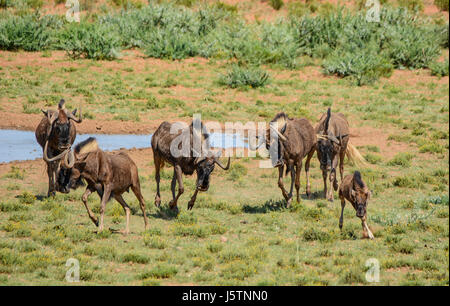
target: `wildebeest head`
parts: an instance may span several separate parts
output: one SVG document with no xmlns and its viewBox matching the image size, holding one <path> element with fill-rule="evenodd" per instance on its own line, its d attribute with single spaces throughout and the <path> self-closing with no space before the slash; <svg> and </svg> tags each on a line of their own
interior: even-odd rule
<svg viewBox="0 0 450 306">
<path fill-rule="evenodd" d="M 47 140 L 45 146 L 47 147 L 49 141 L 54 141 L 55 144 L 60 151 L 66 150 L 70 148 L 70 135 L 71 121 L 81 123 L 82 119 L 81 110 L 78 118 L 75 117 L 77 110 L 76 108 L 73 112 L 69 112 L 64 106 L 65 102 L 62 98 L 58 105 L 58 110 L 55 112 L 41 110 L 48 119 Z M 47 155 L 47 149 L 44 149 L 44 157 L 47 161 L 51 161 Z M 55 159 L 60 159 L 60 155 L 59 157 Z"/>
<path fill-rule="evenodd" d="M 86 140 L 80 143 L 76 146 L 74 150 L 71 150 L 63 157 L 60 170 L 58 174 L 58 191 L 64 193 L 69 193 L 71 189 L 75 189 L 79 187 L 84 185 L 81 174 L 84 170 L 86 166 L 86 162 L 84 159 L 87 153 L 92 152 L 98 150 L 98 144 L 95 138 L 91 137 Z"/>
<path fill-rule="evenodd" d="M 351 191 L 351 195 L 356 206 L 356 216 L 360 218 L 364 217 L 366 214 L 367 203 L 370 198 L 371 194 L 371 192 L 370 191 L 362 180 L 361 175 L 359 171 L 355 171 L 353 178 L 353 185 Z"/>
<path fill-rule="evenodd" d="M 256 147 L 249 141 L 248 145 L 251 150 L 257 150 L 261 145 L 265 144 L 267 150 L 272 154 L 271 148 L 273 148 L 276 146 L 277 150 L 282 150 L 278 143 L 281 141 L 288 141 L 286 136 L 283 135 L 287 127 L 288 115 L 283 112 L 277 114 L 274 118 L 269 124 L 269 128 L 266 129 L 264 136 L 256 136 L 257 142 Z"/>
<path fill-rule="evenodd" d="M 203 155 L 196 157 L 194 161 L 195 169 L 197 173 L 197 177 L 196 188 L 200 191 L 207 191 L 209 188 L 210 176 L 214 169 L 216 164 L 224 170 L 228 170 L 230 166 L 230 156 L 228 159 L 227 165 L 223 166 L 219 159 L 220 155 L 215 153 L 210 149 L 209 142 L 209 136 L 203 124 L 196 122 L 197 128 L 192 128 L 193 138 L 198 138 L 201 143 L 201 148 Z"/>
<path fill-rule="evenodd" d="M 318 141 L 317 148 L 321 156 L 320 161 L 320 166 L 321 170 L 331 170 L 332 165 L 332 161 L 334 157 L 339 151 L 339 147 L 341 143 L 342 136 L 336 137 L 333 132 L 329 130 L 329 124 L 331 116 L 331 110 L 332 109 L 328 108 L 327 115 L 325 122 L 324 133 L 323 135 L 317 135 Z"/>
</svg>

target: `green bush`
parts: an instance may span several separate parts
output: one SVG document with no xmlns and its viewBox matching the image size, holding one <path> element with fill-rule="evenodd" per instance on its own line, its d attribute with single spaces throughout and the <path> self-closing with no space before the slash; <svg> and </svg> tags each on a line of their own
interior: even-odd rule
<svg viewBox="0 0 450 306">
<path fill-rule="evenodd" d="M 434 0 L 434 3 L 440 10 L 445 11 L 449 11 L 449 0 Z"/>
<path fill-rule="evenodd" d="M 424 7 L 424 5 L 423 0 L 398 0 L 399 5 L 413 11 L 423 11 Z"/>
<path fill-rule="evenodd" d="M 39 13 L 32 15 L 19 16 L 9 15 L 6 18 L 0 19 L 0 49 L 14 51 L 21 49 L 27 51 L 38 51 L 48 49 L 56 40 L 53 31 L 61 27 L 62 23 L 56 16 L 46 16 L 40 17 Z"/>
<path fill-rule="evenodd" d="M 283 0 L 269 0 L 269 2 L 270 6 L 276 10 L 282 9 L 281 8 L 284 4 Z"/>
<path fill-rule="evenodd" d="M 104 25 L 99 25 L 83 22 L 79 24 L 75 23 L 70 24 L 61 35 L 61 46 L 71 58 L 78 58 L 82 57 L 90 59 L 103 60 L 111 60 L 118 57 L 121 49 L 120 44 L 120 40 L 117 34 L 113 29 L 114 28 Z"/>
<path fill-rule="evenodd" d="M 414 156 L 413 154 L 401 152 L 401 153 L 396 154 L 393 159 L 391 159 L 388 163 L 388 165 L 393 166 L 411 167 L 411 161 Z"/>
<path fill-rule="evenodd" d="M 221 75 L 219 79 L 219 84 L 227 86 L 231 88 L 246 87 L 256 88 L 265 86 L 269 81 L 269 75 L 267 72 L 255 67 L 248 68 L 237 65 L 232 65 L 231 69 L 224 75 Z"/>
<path fill-rule="evenodd" d="M 438 77 L 447 76 L 449 75 L 449 60 L 447 59 L 443 62 L 435 62 L 430 65 L 431 74 Z"/>
<path fill-rule="evenodd" d="M 373 48 L 365 48 L 363 49 L 355 50 L 351 52 L 345 52 L 341 49 L 337 49 L 331 56 L 324 61 L 323 66 L 324 69 L 327 74 L 335 74 L 341 77 L 350 77 L 358 86 L 370 84 L 382 76 L 390 76 L 393 69 L 393 66 L 387 58 L 377 53 L 377 50 Z"/>
</svg>

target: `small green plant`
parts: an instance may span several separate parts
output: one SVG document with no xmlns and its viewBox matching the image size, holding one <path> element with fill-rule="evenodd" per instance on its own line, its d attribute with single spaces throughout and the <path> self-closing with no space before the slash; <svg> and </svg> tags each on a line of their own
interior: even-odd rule
<svg viewBox="0 0 450 306">
<path fill-rule="evenodd" d="M 231 88 L 248 87 L 254 88 L 261 87 L 265 86 L 269 81 L 269 74 L 259 68 L 254 67 L 250 68 L 243 67 L 238 65 L 232 65 L 231 69 L 224 75 L 221 75 L 219 79 L 219 84 L 227 86 Z"/>
<path fill-rule="evenodd" d="M 372 164 L 378 164 L 382 162 L 382 157 L 380 155 L 371 153 L 368 153 L 364 155 L 365 160 Z"/>
<path fill-rule="evenodd" d="M 164 279 L 173 277 L 178 271 L 176 267 L 167 265 L 157 265 L 149 271 L 147 272 L 142 273 L 140 276 L 141 279 L 153 278 L 160 279 Z"/>
<path fill-rule="evenodd" d="M 284 4 L 283 0 L 269 0 L 269 2 L 270 6 L 276 10 L 280 10 L 281 8 Z"/>
<path fill-rule="evenodd" d="M 431 74 L 435 76 L 441 77 L 450 75 L 449 74 L 449 60 L 448 58 L 443 62 L 435 62 L 430 65 Z"/>
<path fill-rule="evenodd" d="M 397 166 L 406 167 L 410 167 L 411 165 L 411 161 L 414 156 L 414 154 L 401 152 L 401 153 L 396 154 L 393 159 L 390 160 L 387 164 L 391 166 Z"/>
<path fill-rule="evenodd" d="M 442 11 L 447 11 L 448 13 L 449 9 L 449 0 L 434 0 L 434 4 Z"/>
</svg>

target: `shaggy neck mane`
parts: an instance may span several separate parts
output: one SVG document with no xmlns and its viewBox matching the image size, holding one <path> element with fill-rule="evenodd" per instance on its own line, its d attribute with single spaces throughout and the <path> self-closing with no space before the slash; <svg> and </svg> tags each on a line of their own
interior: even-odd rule
<svg viewBox="0 0 450 306">
<path fill-rule="evenodd" d="M 278 123 L 278 127 L 279 129 L 285 125 L 288 119 L 288 115 L 286 113 L 282 112 L 281 112 L 277 114 L 271 122 L 273 123 L 276 122 Z"/>
<path fill-rule="evenodd" d="M 353 179 L 355 185 L 361 188 L 364 188 L 365 186 L 362 180 L 361 175 L 359 171 L 355 171 Z"/>
<path fill-rule="evenodd" d="M 76 145 L 75 150 L 75 152 L 77 155 L 84 154 L 98 150 L 98 144 L 95 138 L 93 137 L 89 137 L 89 138 Z"/>
</svg>

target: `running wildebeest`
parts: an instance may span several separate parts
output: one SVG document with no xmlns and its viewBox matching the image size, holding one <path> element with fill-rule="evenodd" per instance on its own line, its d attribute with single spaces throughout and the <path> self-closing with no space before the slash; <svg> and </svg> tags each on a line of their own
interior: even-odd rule
<svg viewBox="0 0 450 306">
<path fill-rule="evenodd" d="M 145 229 L 149 228 L 145 209 L 145 203 L 141 193 L 140 184 L 137 167 L 131 158 L 124 152 L 114 153 L 107 153 L 98 148 L 97 140 L 91 137 L 86 140 L 76 145 L 74 150 L 71 149 L 64 158 L 62 158 L 61 168 L 58 175 L 59 191 L 63 193 L 68 193 L 71 189 L 75 189 L 83 185 L 83 178 L 87 183 L 87 187 L 82 197 L 82 201 L 85 206 L 90 218 L 99 229 L 99 231 L 103 231 L 104 221 L 104 215 L 107 202 L 113 197 L 121 204 L 126 214 L 126 225 L 125 234 L 129 233 L 130 208 L 122 197 L 123 193 L 131 188 L 139 202 L 143 214 Z M 100 218 L 100 223 L 87 205 L 87 200 L 90 194 L 96 191 L 101 199 Z"/>
<path fill-rule="evenodd" d="M 169 204 L 170 209 L 178 210 L 177 203 L 178 199 L 184 191 L 182 178 L 182 174 L 191 175 L 195 172 L 197 173 L 196 187 L 193 195 L 188 204 L 188 210 L 193 208 L 197 195 L 198 191 L 207 191 L 209 188 L 210 176 L 213 171 L 216 164 L 224 170 L 228 170 L 230 166 L 230 156 L 228 159 L 227 166 L 223 166 L 219 160 L 219 155 L 211 151 L 209 147 L 209 136 L 202 122 L 194 120 L 188 127 L 164 122 L 160 125 L 153 135 L 151 141 L 154 158 L 155 170 L 155 177 L 157 185 L 157 190 L 155 198 L 155 204 L 158 208 L 161 202 L 160 189 L 160 171 L 166 162 L 175 167 L 171 184 L 172 198 Z M 185 152 L 185 154 L 178 154 L 176 157 L 171 150 L 171 147 Z M 200 148 L 196 150 L 193 142 L 198 141 Z M 175 189 L 178 182 L 178 193 L 175 195 Z M 177 139 L 183 139 L 183 142 L 177 143 Z"/>
<path fill-rule="evenodd" d="M 364 234 L 365 238 L 367 233 L 370 239 L 374 239 L 374 237 L 366 222 L 367 214 L 367 209 L 368 201 L 371 195 L 371 193 L 366 184 L 362 181 L 361 175 L 359 171 L 355 171 L 354 174 L 348 175 L 343 179 L 341 184 L 339 188 L 339 197 L 341 201 L 341 213 L 339 221 L 339 228 L 342 229 L 343 225 L 343 213 L 345 206 L 345 200 L 348 200 L 352 205 L 356 211 L 356 216 L 361 219 Z"/>
<path fill-rule="evenodd" d="M 330 201 L 334 200 L 332 187 L 335 191 L 338 189 L 338 185 L 336 175 L 336 168 L 339 166 L 341 182 L 343 178 L 344 166 L 344 159 L 346 154 L 349 159 L 359 163 L 364 164 L 364 159 L 355 147 L 349 143 L 349 125 L 343 113 L 331 114 L 331 109 L 329 108 L 326 114 L 322 115 L 316 129 L 318 141 L 317 142 L 317 155 L 320 162 L 320 168 L 322 171 L 324 186 L 324 196 Z M 330 172 L 329 180 L 332 185 L 328 192 L 327 185 L 327 180 L 328 172 Z"/>
<path fill-rule="evenodd" d="M 278 160 L 275 166 L 279 171 L 278 185 L 282 192 L 283 196 L 287 202 L 288 208 L 292 202 L 294 181 L 296 190 L 297 202 L 299 202 L 300 177 L 302 165 L 302 160 L 306 157 L 305 167 L 306 177 L 306 193 L 308 197 L 311 192 L 310 188 L 309 175 L 310 161 L 315 151 L 316 139 L 316 134 L 314 129 L 310 122 L 304 118 L 290 118 L 283 112 L 277 114 L 270 123 L 270 127 L 266 131 L 265 137 L 259 139 L 258 147 L 265 142 L 267 148 L 270 152 L 270 148 L 275 145 L 275 141 L 278 141 Z M 283 174 L 286 165 L 286 174 L 291 173 L 291 184 L 289 193 L 285 190 L 283 182 Z"/>
<path fill-rule="evenodd" d="M 71 146 L 74 142 L 76 137 L 76 126 L 70 122 L 82 123 L 81 109 L 80 111 L 78 120 L 75 116 L 78 109 L 71 112 L 64 108 L 65 101 L 63 99 L 59 102 L 57 111 L 52 110 L 42 111 L 45 116 L 40 122 L 36 129 L 35 134 L 37 141 L 43 150 L 43 158 L 46 163 L 49 182 L 48 192 L 47 196 L 55 195 L 57 181 L 56 180 L 57 171 L 59 170 L 61 157 L 66 155 Z"/>
</svg>

